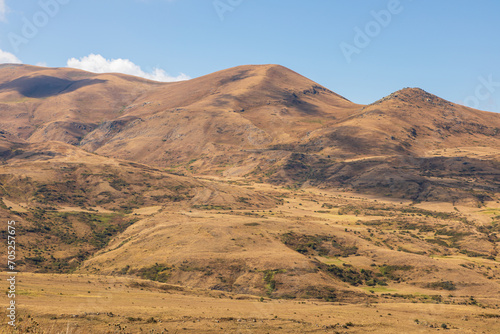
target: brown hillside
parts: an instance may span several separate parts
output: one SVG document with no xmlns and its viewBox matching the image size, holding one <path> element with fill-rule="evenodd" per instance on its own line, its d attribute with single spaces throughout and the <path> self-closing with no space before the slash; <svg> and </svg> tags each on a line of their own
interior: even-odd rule
<svg viewBox="0 0 500 334">
<path fill-rule="evenodd" d="M 500 247 L 500 115 L 459 106 L 416 88 L 403 89 L 369 105 L 358 105 L 304 77 L 279 65 L 240 66 L 183 82 L 165 84 L 118 74 L 95 74 L 67 68 L 54 69 L 20 65 L 0 65 L 0 221 L 16 221 L 16 269 L 20 277 L 16 287 L 20 332 L 213 333 L 433 332 L 440 329 L 460 333 L 495 332 L 500 316 Z M 1 230 L 0 237 L 7 244 L 8 229 Z"/>
<path fill-rule="evenodd" d="M 101 122 L 118 117 L 122 112 L 124 107 L 145 91 L 161 84 L 143 79 L 119 74 L 96 74 L 68 68 L 46 68 L 22 65 L 2 65 L 0 69 L 0 110 L 1 128 L 20 138 L 34 142 L 39 141 L 56 140 L 73 144 L 77 144 L 89 132 L 96 128 Z"/>
<path fill-rule="evenodd" d="M 260 66 L 242 66 L 222 71 L 189 81 L 176 83 L 149 92 L 136 101 L 124 115 L 115 121 L 104 124 L 86 137 L 82 142 L 83 147 L 101 154 L 119 156 L 129 159 L 145 161 L 152 164 L 164 166 L 208 156 L 212 159 L 202 166 L 202 170 L 212 170 L 215 163 L 238 165 L 239 159 L 244 159 L 247 166 L 249 153 L 239 153 L 243 150 L 264 149 L 276 145 L 304 140 L 312 131 L 335 123 L 338 118 L 343 118 L 359 107 L 336 94 L 300 75 L 281 66 L 273 65 Z M 227 155 L 235 157 L 229 162 L 224 162 Z"/>
<path fill-rule="evenodd" d="M 66 142 L 101 155 L 144 163 L 178 173 L 244 176 L 281 183 L 301 185 L 307 182 L 315 185 L 344 187 L 416 200 L 481 201 L 492 197 L 498 190 L 498 158 L 500 150 L 500 118 L 498 114 L 480 111 L 457 105 L 416 88 L 406 88 L 367 106 L 355 104 L 291 70 L 278 65 L 249 65 L 232 68 L 187 81 L 163 84 L 118 74 L 96 74 L 70 69 L 50 69 L 19 65 L 8 65 L 0 68 L 0 113 L 2 117 L 1 130 L 11 136 L 10 140 L 26 140 L 32 143 L 49 140 Z"/>
</svg>

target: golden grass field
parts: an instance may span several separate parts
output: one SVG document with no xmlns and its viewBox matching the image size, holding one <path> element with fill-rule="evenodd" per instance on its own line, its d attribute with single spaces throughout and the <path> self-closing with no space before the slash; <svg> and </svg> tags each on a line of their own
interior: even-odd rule
<svg viewBox="0 0 500 334">
<path fill-rule="evenodd" d="M 21 333 L 232 333 L 433 333 L 442 329 L 442 325 L 446 324 L 446 332 L 459 333 L 498 333 L 500 313 L 496 310 L 473 306 L 383 300 L 358 304 L 338 303 L 310 300 L 273 300 L 265 298 L 261 301 L 255 296 L 193 290 L 177 291 L 172 287 L 143 280 L 106 276 L 42 274 L 23 273 L 19 275 L 21 289 L 19 290 L 20 316 L 19 328 Z M 6 327 L 3 320 L 1 333 L 12 333 Z"/>
</svg>

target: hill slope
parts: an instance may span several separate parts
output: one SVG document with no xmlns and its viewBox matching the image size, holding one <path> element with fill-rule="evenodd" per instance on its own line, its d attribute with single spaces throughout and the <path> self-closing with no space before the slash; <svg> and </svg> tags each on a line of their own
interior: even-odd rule
<svg viewBox="0 0 500 334">
<path fill-rule="evenodd" d="M 499 316 L 500 168 L 500 115 L 459 106 L 416 88 L 403 89 L 369 105 L 358 105 L 290 70 L 278 65 L 240 66 L 184 82 L 164 84 L 118 74 L 96 74 L 70 69 L 52 69 L 19 65 L 1 65 L 0 74 L 0 219 L 16 221 L 17 263 L 21 272 L 37 271 L 24 277 L 19 296 L 28 311 L 44 318 L 43 324 L 61 320 L 86 321 L 81 328 L 114 326 L 115 331 L 153 329 L 158 323 L 150 316 L 161 314 L 161 330 L 187 328 L 186 321 L 196 323 L 197 330 L 209 322 L 215 332 L 239 326 L 241 318 L 234 318 L 233 305 L 263 305 L 269 312 L 262 320 L 248 318 L 248 326 L 270 325 L 251 332 L 274 332 L 286 327 L 292 332 L 315 332 L 342 328 L 360 332 L 373 327 L 387 331 L 389 321 L 381 318 L 383 308 L 399 315 L 390 325 L 400 330 L 401 323 L 415 331 L 424 326 L 437 328 L 436 319 L 427 318 L 435 307 L 455 308 L 453 329 L 474 328 L 481 320 L 493 328 Z M 319 327 L 310 307 L 325 313 L 334 310 L 332 302 L 357 303 L 348 313 L 373 309 L 369 325 L 323 321 Z M 117 300 L 130 301 L 133 293 L 152 307 L 138 317 L 136 304 L 117 307 Z M 207 312 L 206 318 L 198 314 L 194 317 L 173 305 L 165 292 L 191 310 L 190 302 Z M 33 301 L 42 298 L 65 305 L 48 311 Z M 100 298 L 93 288 L 106 292 L 117 299 Z M 293 311 L 275 313 L 275 307 L 287 309 L 291 304 Z M 59 280 L 72 283 L 60 291 Z M 227 311 L 207 309 L 222 304 Z M 464 318 L 462 313 L 475 314 L 475 319 Z M 0 237 L 6 241 L 7 233 L 2 230 Z M 65 273 L 56 277 L 45 273 Z"/>
<path fill-rule="evenodd" d="M 8 65 L 0 68 L 0 113 L 5 140 L 34 142 L 56 140 L 72 144 L 101 155 L 144 163 L 179 173 L 243 176 L 281 183 L 300 185 L 306 182 L 319 186 L 338 186 L 416 200 L 473 201 L 479 202 L 493 198 L 499 187 L 500 116 L 454 104 L 419 89 L 404 89 L 366 106 L 353 103 L 295 72 L 278 65 L 251 65 L 232 68 L 187 81 L 163 84 L 117 74 L 94 74 L 72 69 L 49 69 L 18 65 Z"/>
<path fill-rule="evenodd" d="M 68 68 L 46 68 L 23 65 L 0 65 L 0 109 L 1 129 L 20 139 L 33 142 L 51 140 L 56 140 L 77 145 L 83 137 L 98 126 L 101 122 L 119 117 L 122 109 L 145 91 L 162 84 L 135 77 L 117 74 L 96 74 Z"/>
</svg>

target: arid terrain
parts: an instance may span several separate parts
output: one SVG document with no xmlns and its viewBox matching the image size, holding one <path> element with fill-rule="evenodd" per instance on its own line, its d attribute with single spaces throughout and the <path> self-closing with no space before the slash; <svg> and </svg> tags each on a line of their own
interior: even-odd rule
<svg viewBox="0 0 500 334">
<path fill-rule="evenodd" d="M 0 332 L 19 333 L 428 333 L 438 331 L 461 333 L 498 333 L 500 322 L 500 115 L 454 104 L 417 88 L 405 88 L 369 105 L 356 104 L 278 64 L 240 66 L 183 82 L 161 83 L 119 74 L 97 74 L 65 68 L 46 68 L 22 65 L 0 65 L 0 220 L 16 220 L 18 280 L 17 284 L 18 330 L 13 330 L 2 316 Z M 2 284 L 7 288 L 6 271 L 2 272 Z M 0 236 L 6 246 L 6 225 Z"/>
</svg>

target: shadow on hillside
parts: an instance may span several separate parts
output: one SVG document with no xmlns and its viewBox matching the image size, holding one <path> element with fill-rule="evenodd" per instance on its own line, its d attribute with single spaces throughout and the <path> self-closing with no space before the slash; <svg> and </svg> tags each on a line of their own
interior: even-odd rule
<svg viewBox="0 0 500 334">
<path fill-rule="evenodd" d="M 67 93 L 71 92 L 83 87 L 106 82 L 106 80 L 94 79 L 70 80 L 47 76 L 38 76 L 34 77 L 22 77 L 12 81 L 0 85 L 0 91 L 7 90 L 15 90 L 26 97 L 33 98 L 44 98 Z"/>
</svg>

